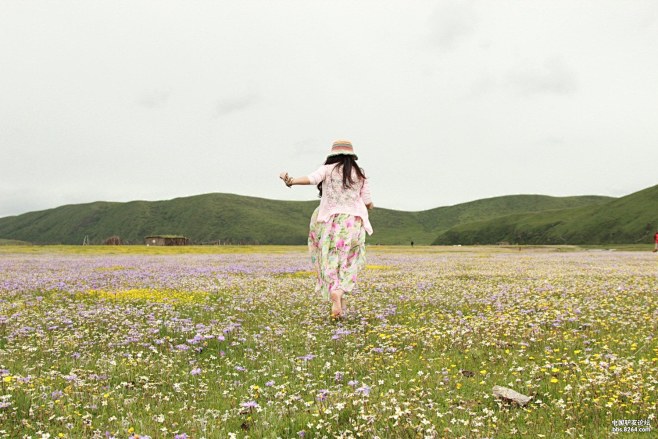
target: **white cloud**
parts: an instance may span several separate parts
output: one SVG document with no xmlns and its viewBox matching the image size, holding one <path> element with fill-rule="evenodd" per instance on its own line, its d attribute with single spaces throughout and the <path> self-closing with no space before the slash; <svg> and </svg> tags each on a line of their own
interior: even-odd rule
<svg viewBox="0 0 658 439">
<path fill-rule="evenodd" d="M 524 66 L 518 71 L 509 72 L 504 80 L 504 84 L 514 92 L 524 96 L 529 96 L 537 94 L 545 94 L 568 95 L 575 93 L 578 89 L 578 80 L 575 72 L 566 65 L 565 62 L 558 57 L 552 57 L 545 60 L 542 65 L 534 66 Z"/>
<path fill-rule="evenodd" d="M 252 92 L 241 95 L 224 97 L 219 99 L 216 108 L 216 113 L 218 116 L 222 116 L 245 110 L 257 104 L 262 100 L 261 96 Z"/>
<path fill-rule="evenodd" d="M 151 90 L 141 95 L 138 100 L 138 104 L 144 107 L 152 109 L 159 108 L 165 106 L 171 95 L 171 90 L 167 89 L 159 89 Z"/>
<path fill-rule="evenodd" d="M 456 48 L 461 40 L 463 40 L 474 34 L 477 21 L 477 15 L 469 3 L 461 2 L 445 4 L 435 10 L 429 21 L 430 31 L 430 39 L 431 43 L 444 50 L 450 50 Z"/>
<path fill-rule="evenodd" d="M 0 187 L 0 216 L 69 203 L 100 200 L 162 199 L 211 192 L 230 192 L 276 199 L 315 199 L 313 188 L 286 189 L 276 177 L 283 169 L 298 175 L 315 170 L 336 138 L 351 138 L 372 182 L 377 206 L 418 210 L 491 196 L 527 192 L 561 195 L 605 192 L 607 185 L 638 190 L 656 180 L 652 158 L 658 140 L 656 103 L 658 99 L 658 29 L 655 2 L 599 0 L 594 4 L 561 0 L 543 2 L 435 1 L 358 0 L 255 2 L 181 2 L 174 0 L 115 2 L 0 2 L 0 43 L 1 74 L 0 87 Z M 527 156 L 542 158 L 529 164 Z"/>
</svg>

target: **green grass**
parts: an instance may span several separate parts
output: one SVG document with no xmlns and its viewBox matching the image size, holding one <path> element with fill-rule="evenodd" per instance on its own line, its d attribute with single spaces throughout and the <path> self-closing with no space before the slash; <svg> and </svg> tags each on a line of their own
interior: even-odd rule
<svg viewBox="0 0 658 439">
<path fill-rule="evenodd" d="M 658 344 L 656 340 L 657 284 L 654 255 L 626 252 L 590 252 L 571 247 L 485 248 L 422 247 L 418 248 L 370 247 L 368 268 L 361 273 L 361 293 L 350 296 L 351 313 L 343 322 L 328 319 L 329 306 L 314 294 L 304 247 L 201 247 L 167 248 L 125 247 L 125 254 L 101 246 L 97 247 L 13 247 L 1 260 L 0 285 L 4 285 L 0 314 L 11 319 L 0 323 L 0 381 L 0 396 L 11 405 L 0 409 L 0 438 L 41 437 L 38 431 L 62 438 L 92 438 L 96 430 L 123 438 L 147 435 L 154 439 L 185 433 L 193 438 L 258 437 L 323 437 L 440 438 L 483 437 L 609 438 L 614 419 L 646 419 L 658 409 L 654 386 L 658 370 Z M 510 406 L 492 398 L 492 386 L 501 384 L 533 397 L 529 407 Z M 115 286 L 109 296 L 87 286 L 90 282 Z M 298 267 L 300 275 L 281 275 L 279 269 Z M 49 278 L 63 282 L 50 290 L 44 286 Z M 212 336 L 197 343 L 190 342 L 197 333 Z M 242 407 L 248 400 L 259 404 L 255 409 Z M 243 271 L 221 271 L 233 267 Z"/>
<path fill-rule="evenodd" d="M 124 203 L 99 202 L 67 206 L 0 219 L 0 237 L 23 240 L 39 244 L 81 244 L 87 235 L 92 244 L 100 244 L 110 236 L 119 236 L 125 244 L 142 244 L 145 236 L 156 235 L 183 235 L 198 243 L 219 241 L 231 244 L 266 244 L 297 245 L 307 243 L 309 218 L 320 200 L 303 202 L 281 201 L 226 194 L 206 194 L 164 201 L 135 201 Z M 460 224 L 522 212 L 531 212 L 600 204 L 609 201 L 609 197 L 552 197 L 536 195 L 515 195 L 493 198 L 418 212 L 408 212 L 377 208 L 369 215 L 375 231 L 370 241 L 374 244 L 431 244 L 440 232 Z"/>
</svg>

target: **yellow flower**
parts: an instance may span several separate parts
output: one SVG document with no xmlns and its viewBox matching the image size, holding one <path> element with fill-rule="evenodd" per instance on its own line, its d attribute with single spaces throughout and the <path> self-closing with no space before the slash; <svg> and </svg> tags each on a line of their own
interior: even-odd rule
<svg viewBox="0 0 658 439">
<path fill-rule="evenodd" d="M 3 382 L 8 383 L 10 383 L 12 380 L 12 376 L 10 375 L 6 375 L 8 376 L 3 377 Z"/>
<path fill-rule="evenodd" d="M 480 371 L 480 374 L 485 375 L 487 374 L 487 371 L 483 369 L 483 370 Z"/>
<path fill-rule="evenodd" d="M 557 383 L 558 381 L 558 379 L 554 377 L 549 381 L 552 383 Z"/>
</svg>

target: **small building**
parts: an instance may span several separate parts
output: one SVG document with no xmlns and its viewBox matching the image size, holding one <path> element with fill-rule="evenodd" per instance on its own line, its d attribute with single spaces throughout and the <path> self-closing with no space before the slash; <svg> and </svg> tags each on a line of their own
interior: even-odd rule
<svg viewBox="0 0 658 439">
<path fill-rule="evenodd" d="M 105 238 L 104 245 L 121 245 L 123 244 L 121 239 L 120 237 L 115 235 L 116 236 L 111 236 L 106 239 Z"/>
<path fill-rule="evenodd" d="M 152 236 L 148 236 L 144 238 L 146 246 L 178 246 L 189 245 L 190 241 L 187 237 L 176 235 L 154 235 Z"/>
</svg>

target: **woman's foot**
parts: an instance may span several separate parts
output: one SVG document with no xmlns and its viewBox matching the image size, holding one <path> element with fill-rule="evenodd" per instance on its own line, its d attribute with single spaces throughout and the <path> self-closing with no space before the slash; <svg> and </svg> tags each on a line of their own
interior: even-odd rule
<svg viewBox="0 0 658 439">
<path fill-rule="evenodd" d="M 341 304 L 342 300 L 343 292 L 342 290 L 335 290 L 330 293 L 330 298 L 332 303 L 331 316 L 335 318 L 342 316 L 342 309 Z"/>
</svg>

